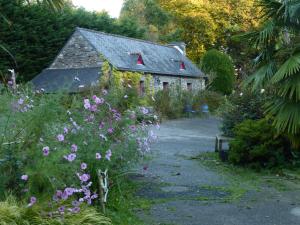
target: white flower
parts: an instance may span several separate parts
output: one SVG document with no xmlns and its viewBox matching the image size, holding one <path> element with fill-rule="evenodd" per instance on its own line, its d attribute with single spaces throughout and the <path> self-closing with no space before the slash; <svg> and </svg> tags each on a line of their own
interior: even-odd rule
<svg viewBox="0 0 300 225">
<path fill-rule="evenodd" d="M 260 93 L 263 94 L 265 91 L 265 89 L 261 89 Z"/>
<path fill-rule="evenodd" d="M 243 93 L 241 91 L 240 96 L 243 96 Z"/>
</svg>

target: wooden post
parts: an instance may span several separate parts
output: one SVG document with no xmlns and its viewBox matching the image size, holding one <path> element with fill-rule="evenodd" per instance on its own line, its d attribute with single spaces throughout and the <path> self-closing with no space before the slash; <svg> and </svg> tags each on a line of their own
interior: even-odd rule
<svg viewBox="0 0 300 225">
<path fill-rule="evenodd" d="M 98 178 L 98 182 L 99 196 L 100 206 L 103 214 L 105 214 L 106 213 L 105 204 L 104 200 L 105 196 L 103 188 L 104 184 L 103 182 L 103 178 L 102 171 L 100 170 L 97 171 Z"/>
<path fill-rule="evenodd" d="M 215 152 L 218 152 L 219 150 L 219 145 L 218 136 L 216 136 L 215 143 Z"/>
</svg>

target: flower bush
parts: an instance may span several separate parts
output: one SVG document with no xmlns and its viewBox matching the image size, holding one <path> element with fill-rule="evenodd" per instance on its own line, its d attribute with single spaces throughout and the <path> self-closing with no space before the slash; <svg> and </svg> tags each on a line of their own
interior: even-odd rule
<svg viewBox="0 0 300 225">
<path fill-rule="evenodd" d="M 150 149 L 150 142 L 156 138 L 145 122 L 137 123 L 135 111 L 120 111 L 115 104 L 107 101 L 113 97 L 105 90 L 101 93 L 89 95 L 85 93 L 83 98 L 77 95 L 69 96 L 54 94 L 45 95 L 24 90 L 15 95 L 6 91 L 0 98 L 0 129 L 4 131 L 0 139 L 0 191 L 13 193 L 20 198 L 27 199 L 28 208 L 37 205 L 50 217 L 58 217 L 64 215 L 77 214 L 89 204 L 102 204 L 106 202 L 110 185 L 113 181 L 113 178 L 130 167 L 141 156 L 145 155 Z M 108 174 L 112 179 L 107 179 Z"/>
</svg>

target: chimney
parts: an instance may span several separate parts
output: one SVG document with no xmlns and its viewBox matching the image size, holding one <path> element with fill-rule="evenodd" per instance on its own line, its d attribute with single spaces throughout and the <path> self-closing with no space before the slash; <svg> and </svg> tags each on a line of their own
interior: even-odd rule
<svg viewBox="0 0 300 225">
<path fill-rule="evenodd" d="M 167 46 L 172 47 L 178 50 L 182 55 L 186 55 L 186 44 L 183 42 L 172 42 L 169 44 L 167 44 Z"/>
</svg>

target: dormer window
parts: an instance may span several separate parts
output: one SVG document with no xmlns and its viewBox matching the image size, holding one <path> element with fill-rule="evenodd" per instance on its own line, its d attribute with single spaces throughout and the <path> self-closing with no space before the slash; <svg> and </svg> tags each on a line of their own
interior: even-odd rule
<svg viewBox="0 0 300 225">
<path fill-rule="evenodd" d="M 144 65 L 144 62 L 142 57 L 141 54 L 138 54 L 137 65 Z"/>
<path fill-rule="evenodd" d="M 186 63 L 182 62 L 180 64 L 180 70 L 186 70 L 185 64 Z"/>
</svg>

